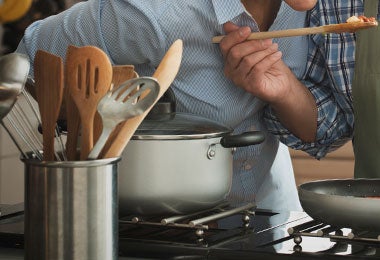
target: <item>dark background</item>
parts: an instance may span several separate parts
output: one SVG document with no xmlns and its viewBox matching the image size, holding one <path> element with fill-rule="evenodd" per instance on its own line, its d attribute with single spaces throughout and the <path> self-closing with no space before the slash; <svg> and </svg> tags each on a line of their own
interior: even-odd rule
<svg viewBox="0 0 380 260">
<path fill-rule="evenodd" d="M 34 22 L 34 21 L 39 20 L 51 15 L 56 14 L 64 10 L 76 2 L 80 2 L 76 0 L 34 0 L 29 10 L 23 17 L 18 20 L 14 22 L 8 23 L 3 24 L 2 49 L 2 54 L 6 54 L 15 51 L 20 41 L 27 26 Z M 12 1 L 18 1 L 14 0 Z"/>
</svg>

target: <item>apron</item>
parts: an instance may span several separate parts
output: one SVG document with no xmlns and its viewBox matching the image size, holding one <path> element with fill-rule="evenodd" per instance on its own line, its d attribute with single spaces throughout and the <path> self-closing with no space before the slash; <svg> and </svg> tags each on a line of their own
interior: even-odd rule
<svg viewBox="0 0 380 260">
<path fill-rule="evenodd" d="M 353 83 L 353 99 L 355 118 L 354 139 L 353 139 L 355 162 L 354 174 L 355 178 L 380 178 L 380 28 L 376 27 L 370 29 L 362 30 L 357 32 L 355 64 L 355 71 Z M 377 17 L 378 9 L 378 0 L 364 0 L 364 15 L 368 17 Z"/>
</svg>

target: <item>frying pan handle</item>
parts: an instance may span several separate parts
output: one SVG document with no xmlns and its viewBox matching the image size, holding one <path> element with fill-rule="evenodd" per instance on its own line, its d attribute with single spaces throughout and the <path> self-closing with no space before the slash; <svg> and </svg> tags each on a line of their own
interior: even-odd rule
<svg viewBox="0 0 380 260">
<path fill-rule="evenodd" d="M 227 135 L 221 138 L 220 143 L 224 148 L 242 147 L 246 146 L 259 144 L 263 142 L 265 139 L 265 135 L 263 132 L 259 131 L 248 131 L 250 132 L 245 132 L 241 134 L 235 135 Z"/>
</svg>

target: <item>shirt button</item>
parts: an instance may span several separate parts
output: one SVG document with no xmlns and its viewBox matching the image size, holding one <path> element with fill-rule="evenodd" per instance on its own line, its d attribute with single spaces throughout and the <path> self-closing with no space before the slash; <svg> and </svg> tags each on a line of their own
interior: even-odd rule
<svg viewBox="0 0 380 260">
<path fill-rule="evenodd" d="M 246 165 L 245 163 L 244 169 L 247 170 L 251 170 L 252 169 L 252 165 L 247 163 Z"/>
</svg>

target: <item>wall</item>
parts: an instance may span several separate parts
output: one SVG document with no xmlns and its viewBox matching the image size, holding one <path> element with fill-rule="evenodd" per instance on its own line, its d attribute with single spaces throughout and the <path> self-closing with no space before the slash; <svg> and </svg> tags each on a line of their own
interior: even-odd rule
<svg viewBox="0 0 380 260">
<path fill-rule="evenodd" d="M 290 149 L 294 169 L 296 181 L 298 185 L 302 183 L 315 180 L 326 179 L 334 179 L 353 178 L 354 168 L 354 156 L 351 141 L 342 147 L 333 152 L 329 154 L 324 158 L 318 161 L 310 156 L 303 152 Z"/>
</svg>

